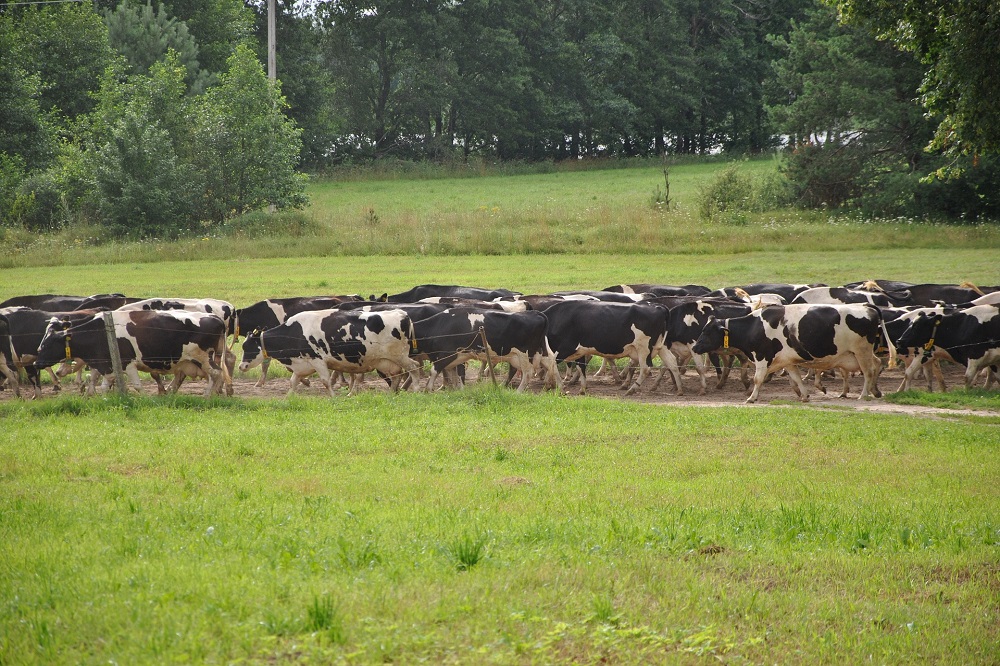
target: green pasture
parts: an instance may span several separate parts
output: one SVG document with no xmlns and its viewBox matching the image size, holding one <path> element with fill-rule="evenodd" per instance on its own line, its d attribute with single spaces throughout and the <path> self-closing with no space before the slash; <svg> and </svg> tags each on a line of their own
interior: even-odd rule
<svg viewBox="0 0 1000 666">
<path fill-rule="evenodd" d="M 707 222 L 698 213 L 702 193 L 727 164 L 720 162 L 678 164 L 669 168 L 670 206 L 661 202 L 667 190 L 662 166 L 609 169 L 554 166 L 551 172 L 508 175 L 489 170 L 479 177 L 404 178 L 373 175 L 362 179 L 346 175 L 313 179 L 307 191 L 312 203 L 305 211 L 273 215 L 253 214 L 170 241 L 132 241 L 110 237 L 98 227 L 83 225 L 45 234 L 0 228 L 0 238 L 6 251 L 0 255 L 0 269 L 85 264 L 117 264 L 296 257 L 329 258 L 331 262 L 357 257 L 588 255 L 696 255 L 701 263 L 716 255 L 742 255 L 765 252 L 852 252 L 864 250 L 888 254 L 907 248 L 950 250 L 1000 249 L 1000 226 L 993 224 L 945 225 L 912 218 L 874 221 L 790 208 L 761 212 L 735 212 Z M 776 178 L 779 161 L 772 158 L 741 162 L 740 170 L 760 183 Z"/>
<path fill-rule="evenodd" d="M 663 254 L 617 255 L 571 254 L 516 256 L 357 256 L 258 258 L 33 267 L 0 269 L 0 300 L 27 293 L 91 293 L 122 292 L 133 296 L 220 297 L 242 307 L 263 298 L 312 294 L 377 294 L 403 291 L 415 285 L 429 283 L 511 288 L 530 294 L 566 289 L 598 289 L 621 283 L 702 284 L 713 287 L 770 281 L 821 282 L 833 285 L 873 278 L 887 278 L 919 282 L 960 282 L 968 280 L 983 285 L 1000 283 L 997 248 L 937 249 L 901 248 L 890 250 L 771 252 L 707 255 Z"/>
<path fill-rule="evenodd" d="M 243 400 L 74 398 L 0 404 L 0 663 L 706 663 L 994 663 L 1000 638 L 1000 489 L 1000 424 L 883 415 L 818 412 L 797 407 L 689 409 L 483 389 L 426 396 L 371 393 L 352 399 Z"/>
</svg>

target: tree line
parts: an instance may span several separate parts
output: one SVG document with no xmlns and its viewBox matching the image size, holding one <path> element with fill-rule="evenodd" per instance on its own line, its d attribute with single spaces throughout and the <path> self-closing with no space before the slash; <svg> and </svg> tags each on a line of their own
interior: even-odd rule
<svg viewBox="0 0 1000 666">
<path fill-rule="evenodd" d="M 304 204 L 301 171 L 372 160 L 550 160 L 786 151 L 787 201 L 806 206 L 857 209 L 874 216 L 940 216 L 962 220 L 1000 217 L 1000 91 L 993 69 L 1000 60 L 1000 17 L 990 0 L 844 0 L 835 4 L 809 0 L 353 0 L 277 1 L 277 84 L 268 83 L 262 67 L 266 46 L 266 12 L 263 0 L 98 0 L 76 4 L 0 5 L 0 210 L 4 223 L 46 228 L 89 217 L 137 235 L 161 235 L 206 226 L 263 206 L 292 207 Z"/>
</svg>

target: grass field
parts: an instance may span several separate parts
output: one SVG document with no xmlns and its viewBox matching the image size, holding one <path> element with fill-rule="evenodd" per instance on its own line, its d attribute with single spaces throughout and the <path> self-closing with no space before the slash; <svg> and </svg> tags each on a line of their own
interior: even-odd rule
<svg viewBox="0 0 1000 666">
<path fill-rule="evenodd" d="M 306 211 L 272 216 L 257 213 L 173 242 L 134 242 L 111 237 L 93 226 L 72 227 L 50 234 L 0 229 L 0 240 L 8 251 L 0 255 L 0 270 L 8 268 L 89 264 L 157 263 L 165 261 L 228 260 L 232 258 L 427 256 L 577 254 L 598 255 L 681 254 L 701 257 L 765 252 L 894 251 L 901 248 L 1000 250 L 1000 226 L 993 224 L 944 225 L 908 219 L 873 222 L 838 215 L 789 209 L 735 215 L 708 223 L 697 214 L 701 193 L 725 165 L 714 163 L 676 165 L 670 171 L 671 206 L 656 205 L 654 200 L 666 190 L 661 166 L 626 169 L 556 169 L 552 173 L 429 178 L 317 178 L 307 189 L 313 204 Z M 744 162 L 740 168 L 753 178 L 765 179 L 777 172 L 778 164 L 773 158 Z"/>
<path fill-rule="evenodd" d="M 279 400 L 72 396 L 0 403 L 0 664 L 158 663 L 795 663 L 996 664 L 1000 640 L 1000 427 L 996 416 L 935 418 L 789 407 L 674 407 L 474 388 L 463 392 Z M 678 210 L 659 211 L 649 202 L 663 174 L 656 168 L 463 178 L 345 179 L 312 183 L 313 208 L 277 236 L 258 237 L 251 224 L 226 234 L 169 243 L 76 242 L 70 232 L 40 239 L 17 238 L 0 260 L 0 297 L 43 292 L 220 297 L 241 306 L 269 296 L 400 291 L 422 282 L 502 286 L 529 292 L 602 287 L 621 282 L 700 283 L 715 287 L 758 281 L 820 281 L 834 284 L 871 278 L 999 284 L 997 226 L 942 227 L 905 221 L 869 224 L 791 213 L 754 217 L 741 225 L 705 224 L 692 214 L 697 188 L 719 165 L 684 165 L 671 172 Z M 995 392 L 940 399 L 940 405 L 996 409 Z M 438 245 L 414 246 L 426 230 Z M 914 391 L 898 400 L 927 400 Z"/>
<path fill-rule="evenodd" d="M 352 400 L 230 401 L 71 398 L 0 406 L 4 427 L 0 452 L 0 658 L 4 663 L 325 662 L 583 663 L 614 662 L 861 663 L 994 663 L 1000 634 L 1000 521 L 998 426 L 882 415 L 817 413 L 802 409 L 677 409 L 474 389 L 433 396 L 368 394 Z"/>
</svg>

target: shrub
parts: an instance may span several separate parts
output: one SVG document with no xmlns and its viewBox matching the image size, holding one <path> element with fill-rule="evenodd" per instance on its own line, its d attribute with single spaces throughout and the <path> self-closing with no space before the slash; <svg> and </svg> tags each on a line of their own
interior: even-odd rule
<svg viewBox="0 0 1000 666">
<path fill-rule="evenodd" d="M 720 172 L 706 185 L 699 190 L 699 213 L 702 219 L 729 224 L 744 225 L 748 220 L 748 213 L 764 212 L 789 204 L 789 192 L 787 182 L 780 173 L 772 172 L 752 176 L 742 171 L 739 164 L 732 164 Z"/>
</svg>

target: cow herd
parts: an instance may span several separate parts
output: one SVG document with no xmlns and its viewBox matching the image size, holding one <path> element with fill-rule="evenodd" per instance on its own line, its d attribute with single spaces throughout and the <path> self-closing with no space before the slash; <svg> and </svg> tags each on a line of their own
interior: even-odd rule
<svg viewBox="0 0 1000 666">
<path fill-rule="evenodd" d="M 242 339 L 241 373 L 260 365 L 259 387 L 265 384 L 272 359 L 291 372 L 289 395 L 315 375 L 331 395 L 342 380 L 356 394 L 368 373 L 377 373 L 391 390 L 435 390 L 441 386 L 462 387 L 468 361 L 478 361 L 491 376 L 499 362 L 508 367 L 503 383 L 524 391 L 534 379 L 546 388 L 562 390 L 575 383 L 586 393 L 588 363 L 598 356 L 626 394 L 656 390 L 668 375 L 675 395 L 684 395 L 684 368 L 694 364 L 699 395 L 706 392 L 710 375 L 721 389 L 735 366 L 753 403 L 765 381 L 779 372 L 787 375 L 799 399 L 808 401 L 810 389 L 802 374 L 813 373 L 811 385 L 820 388 L 824 373 L 835 373 L 843 382 L 842 396 L 846 397 L 852 372 L 864 377 L 860 398 L 881 397 L 877 382 L 882 369 L 904 359 L 903 390 L 923 371 L 932 390 L 934 379 L 945 390 L 940 360 L 965 366 L 965 386 L 972 386 L 983 373 L 987 389 L 995 383 L 1000 356 L 1000 288 L 876 280 L 835 287 L 812 284 L 751 284 L 713 290 L 699 285 L 672 286 L 651 284 L 615 285 L 599 291 L 579 290 L 531 295 L 500 289 L 423 284 L 403 293 L 365 299 L 358 295 L 273 298 L 240 309 L 221 299 L 136 298 L 114 293 L 84 297 L 45 295 L 15 297 L 0 304 L 0 382 L 18 394 L 25 380 L 39 397 L 41 372 L 50 372 L 57 391 L 63 376 L 76 372 L 80 388 L 94 395 L 99 380 L 106 391 L 115 381 L 115 362 L 133 387 L 142 391 L 139 372 L 149 373 L 164 393 L 163 376 L 172 376 L 172 392 L 188 378 L 205 379 L 205 396 L 220 392 L 233 395 L 234 343 Z"/>
</svg>

